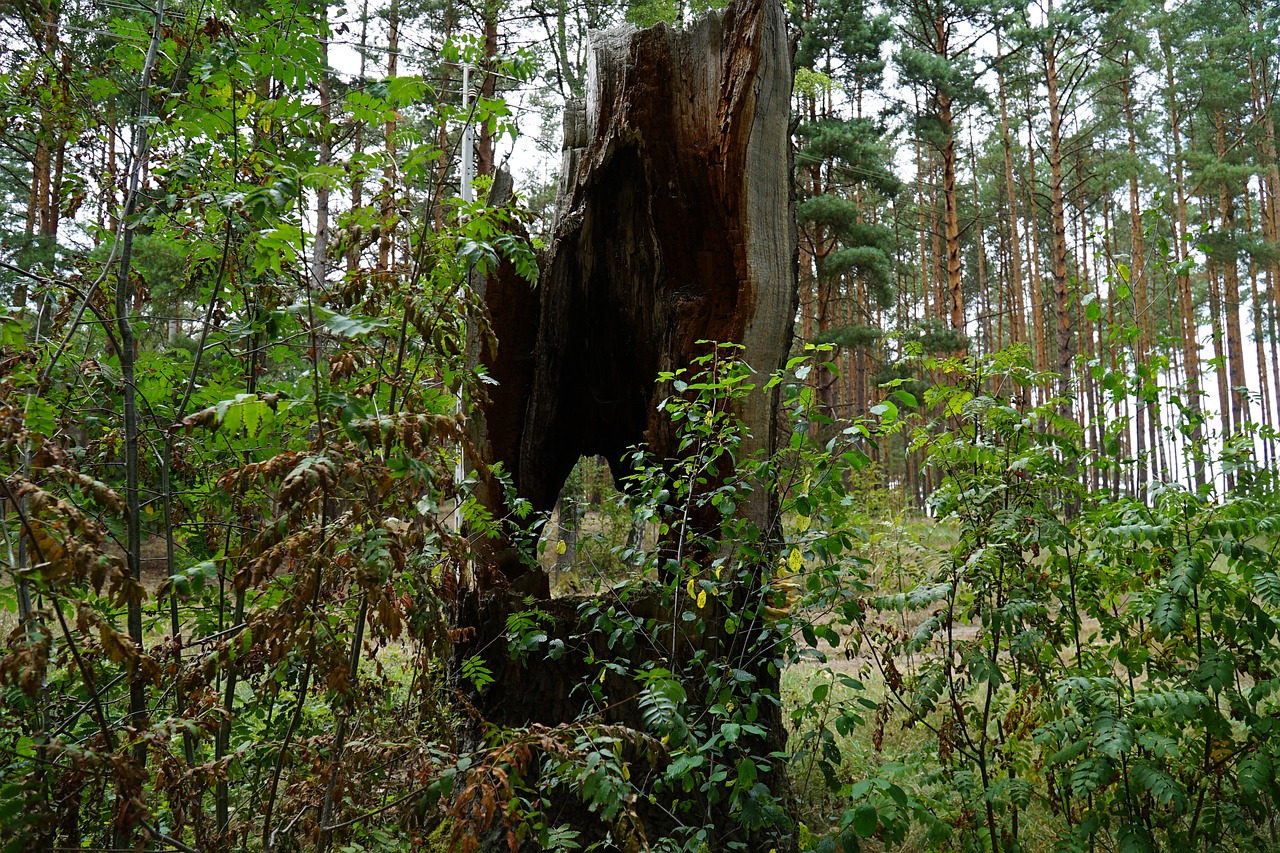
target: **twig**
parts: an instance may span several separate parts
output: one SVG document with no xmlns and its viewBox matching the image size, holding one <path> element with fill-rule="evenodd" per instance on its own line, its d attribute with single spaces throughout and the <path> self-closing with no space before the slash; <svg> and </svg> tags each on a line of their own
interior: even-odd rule
<svg viewBox="0 0 1280 853">
<path fill-rule="evenodd" d="M 399 797 L 384 805 L 341 823 L 321 826 L 322 831 L 328 833 L 351 826 L 369 818 L 388 811 L 425 792 L 430 788 L 430 784 L 419 787 Z"/>
<path fill-rule="evenodd" d="M 140 820 L 139 823 L 148 834 L 155 840 L 170 845 L 176 850 L 182 853 L 200 853 L 197 849 L 190 847 L 175 839 L 160 832 L 158 828 L 154 827 L 144 820 Z"/>
</svg>

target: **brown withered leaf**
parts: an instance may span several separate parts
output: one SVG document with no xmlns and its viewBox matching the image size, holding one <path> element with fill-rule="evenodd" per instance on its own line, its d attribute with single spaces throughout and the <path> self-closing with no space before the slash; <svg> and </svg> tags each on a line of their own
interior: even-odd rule
<svg viewBox="0 0 1280 853">
<path fill-rule="evenodd" d="M 175 427 L 184 427 L 189 435 L 196 427 L 212 429 L 216 428 L 218 421 L 217 407 L 213 406 L 201 410 L 185 417 Z"/>
<path fill-rule="evenodd" d="M 279 497 L 282 506 L 292 508 L 303 504 L 313 497 L 316 492 L 325 493 L 330 491 L 335 481 L 335 473 L 332 461 L 322 455 L 308 455 L 301 458 L 291 471 L 286 475 L 282 483 Z"/>
<path fill-rule="evenodd" d="M 17 686 L 29 697 L 36 697 L 42 688 L 48 665 L 52 636 L 41 623 L 33 621 L 27 624 L 19 624 L 8 635 L 6 643 L 8 650 L 0 659 L 0 684 Z"/>
<path fill-rule="evenodd" d="M 73 471 L 61 466 L 56 466 L 50 469 L 51 473 L 68 482 L 77 485 L 101 507 L 116 515 L 124 514 L 125 509 L 125 503 L 123 499 L 118 493 L 105 483 L 87 475 Z"/>
<path fill-rule="evenodd" d="M 55 468 L 66 464 L 67 456 L 63 449 L 47 441 L 42 442 L 32 458 L 31 463 L 32 470 L 36 471 Z"/>
<path fill-rule="evenodd" d="M 261 462 L 250 463 L 223 473 L 217 480 L 217 486 L 224 491 L 234 491 L 242 481 L 247 485 L 257 480 L 272 482 L 280 479 L 293 470 L 299 455 L 293 451 L 286 451 Z"/>
</svg>

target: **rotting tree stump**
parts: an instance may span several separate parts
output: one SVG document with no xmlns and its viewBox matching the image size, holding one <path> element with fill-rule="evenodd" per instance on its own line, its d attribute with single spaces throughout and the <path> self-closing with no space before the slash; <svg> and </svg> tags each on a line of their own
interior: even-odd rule
<svg viewBox="0 0 1280 853">
<path fill-rule="evenodd" d="M 499 349 L 480 355 L 497 384 L 475 423 L 474 440 L 486 464 L 502 461 L 518 495 L 530 501 L 536 514 L 548 512 L 579 456 L 600 454 L 609 460 L 615 479 L 626 473 L 626 449 L 646 442 L 657 459 L 675 456 L 675 432 L 658 409 L 657 375 L 690 364 L 703 340 L 741 343 L 744 361 L 764 376 L 781 366 L 788 350 L 796 305 L 796 240 L 791 198 L 789 125 L 791 68 L 783 8 L 776 0 L 741 0 L 685 29 L 619 27 L 591 36 L 587 102 L 566 109 L 563 162 L 552 237 L 536 290 L 507 270 L 488 280 L 484 296 Z M 744 452 L 774 447 L 776 396 L 762 393 L 739 413 L 752 437 Z M 511 583 L 532 571 L 500 542 L 483 555 Z M 481 498 L 498 516 L 504 513 L 500 487 L 487 482 Z M 741 509 L 763 525 L 769 509 L 765 495 Z M 527 579 L 521 586 L 529 592 L 545 592 L 545 579 Z"/>
<path fill-rule="evenodd" d="M 770 452 L 775 447 L 777 391 L 764 389 L 765 379 L 786 361 L 796 306 L 796 240 L 791 195 L 789 126 L 791 67 L 784 12 L 778 0 L 736 0 L 722 13 L 711 13 L 686 29 L 621 27 L 592 35 L 587 99 L 566 109 L 563 165 L 550 244 L 534 290 L 504 267 L 483 284 L 497 349 L 479 354 L 496 385 L 471 422 L 479 500 L 498 518 L 507 515 L 500 484 L 486 474 L 489 465 L 501 462 L 518 494 L 532 504 L 535 518 L 550 511 L 572 467 L 583 454 L 608 458 L 615 481 L 627 474 L 627 449 L 645 443 L 656 460 L 676 458 L 678 437 L 666 414 L 659 411 L 658 373 L 688 366 L 713 341 L 742 343 L 742 358 L 758 375 L 757 389 L 736 411 L 749 435 L 740 453 Z M 472 713 L 500 726 L 555 725 L 582 718 L 582 680 L 594 678 L 611 650 L 583 633 L 575 600 L 550 600 L 545 573 L 521 561 L 514 540 L 476 539 L 477 568 L 460 593 L 453 622 L 463 640 L 455 646 L 454 665 L 479 654 L 496 682 L 467 696 Z M 551 640 L 563 640 L 564 654 L 552 661 L 543 652 L 522 661 L 511 658 L 504 635 L 507 615 L 530 608 L 529 595 L 547 616 L 543 629 Z M 636 701 L 641 686 L 631 677 L 608 675 L 603 686 L 610 702 L 600 721 L 642 728 Z M 764 483 L 735 509 L 766 533 L 776 526 L 776 496 Z M 723 616 L 706 611 L 706 630 L 682 644 L 718 654 Z M 676 667 L 664 642 L 626 652 L 629 667 L 652 659 Z M 657 597 L 643 594 L 628 606 L 651 608 L 655 623 L 672 622 Z M 780 718 L 773 712 L 767 745 L 775 749 L 785 741 Z M 744 661 L 766 683 L 767 661 Z"/>
</svg>

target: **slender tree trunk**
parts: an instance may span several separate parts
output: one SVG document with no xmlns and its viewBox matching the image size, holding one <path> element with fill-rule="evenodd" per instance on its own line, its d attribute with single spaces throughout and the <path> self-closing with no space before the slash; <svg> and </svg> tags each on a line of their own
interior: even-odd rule
<svg viewBox="0 0 1280 853">
<path fill-rule="evenodd" d="M 992 319 L 992 304 L 987 282 L 987 264 L 985 236 L 980 220 L 976 218 L 972 223 L 974 246 L 976 258 L 975 283 L 979 301 L 977 321 L 976 325 L 979 338 L 978 353 L 989 353 L 995 351 L 992 341 L 991 323 Z M 970 187 L 973 208 L 975 212 L 982 208 L 978 189 L 976 148 L 970 131 L 969 146 L 971 182 Z"/>
<path fill-rule="evenodd" d="M 398 215 L 396 180 L 393 168 L 389 164 L 384 172 L 381 190 L 380 226 L 377 267 L 383 286 L 390 273 L 393 260 L 394 234 L 397 227 Z M 399 42 L 400 38 L 400 0 L 392 0 L 388 12 L 387 61 L 387 77 L 392 78 L 398 76 Z M 397 148 L 396 136 L 398 123 L 395 117 L 389 117 L 384 126 L 384 145 L 389 163 L 394 161 Z"/>
<path fill-rule="evenodd" d="M 931 177 L 931 189 L 929 209 L 930 216 L 931 254 L 928 262 L 932 265 L 934 318 L 943 327 L 949 327 L 949 303 L 945 238 L 945 202 L 940 198 L 941 188 L 940 166 L 930 157 Z"/>
<path fill-rule="evenodd" d="M 1223 315 L 1223 298 L 1220 269 L 1222 265 L 1219 259 L 1210 254 L 1206 267 L 1214 359 L 1223 436 L 1233 434 L 1232 411 L 1228 374 L 1227 356 L 1224 345 L 1225 339 Z M 1201 210 L 1205 212 L 1206 224 L 1212 226 L 1212 208 L 1208 199 L 1204 197 Z"/>
<path fill-rule="evenodd" d="M 22 242 L 23 265 L 29 270 L 33 266 L 35 241 L 35 232 L 38 213 L 38 175 L 36 169 L 37 161 L 33 159 Z M 17 277 L 13 300 L 16 306 L 25 311 L 29 297 L 28 279 L 24 276 Z"/>
<path fill-rule="evenodd" d="M 962 270 L 958 216 L 958 203 L 956 181 L 956 149 L 951 99 L 943 93 L 938 99 L 939 116 L 944 142 L 941 149 L 944 210 L 944 230 L 946 257 L 946 273 L 948 318 L 951 329 L 964 333 L 965 327 Z"/>
<path fill-rule="evenodd" d="M 322 5 L 319 13 L 326 17 L 322 22 L 322 33 L 319 43 L 321 68 L 326 69 L 318 82 L 319 113 L 322 125 L 318 147 L 317 165 L 324 171 L 331 166 L 333 158 L 332 150 L 330 84 L 327 72 L 328 64 L 328 32 L 327 7 Z M 329 238 L 330 192 L 326 177 L 316 190 L 316 220 L 310 272 L 313 286 L 317 292 L 322 292 L 326 276 Z"/>
<path fill-rule="evenodd" d="M 931 317 L 930 310 L 931 273 L 934 262 L 928 248 L 929 222 L 926 218 L 928 203 L 924 188 L 925 170 L 922 141 L 917 137 L 915 142 L 916 160 L 916 197 L 918 220 L 919 262 L 921 288 L 922 319 L 926 320 Z"/>
<path fill-rule="evenodd" d="M 1117 327 L 1117 311 L 1118 297 L 1113 288 L 1108 296 L 1106 328 L 1112 335 Z M 1111 220 L 1111 201 L 1108 197 L 1103 199 L 1102 215 L 1103 223 L 1103 240 L 1108 241 L 1112 239 L 1113 230 Z M 1121 354 L 1117 350 L 1113 341 L 1109 341 L 1105 361 L 1107 369 L 1114 373 L 1119 371 Z M 1117 464 L 1113 469 L 1111 484 L 1113 498 L 1118 499 L 1121 494 L 1123 485 L 1123 467 Z M 1118 422 L 1122 415 L 1122 406 L 1121 399 L 1112 395 L 1112 423 Z M 1121 450 L 1119 454 L 1121 458 L 1127 457 L 1128 447 L 1128 430 L 1124 430 L 1117 437 Z M 1111 251 L 1109 245 L 1106 250 L 1111 257 Z"/>
<path fill-rule="evenodd" d="M 1271 411 L 1271 392 L 1264 347 L 1265 333 L 1265 326 L 1258 282 L 1258 267 L 1251 256 L 1248 264 L 1251 305 L 1251 322 L 1259 381 L 1258 393 L 1260 409 L 1260 422 L 1267 427 L 1274 427 Z M 1246 233 L 1252 233 L 1250 191 L 1246 183 L 1244 208 Z M 1265 466 L 1270 467 L 1272 462 L 1273 450 L 1272 440 L 1268 438 L 1262 441 L 1263 462 Z"/>
<path fill-rule="evenodd" d="M 498 54 L 498 18 L 501 8 L 498 0 L 485 0 L 483 10 L 483 53 L 485 65 L 491 66 Z M 494 175 L 495 163 L 494 139 L 491 126 L 486 122 L 479 127 L 476 149 L 476 165 L 477 175 Z M 491 67 L 484 67 L 482 71 L 480 97 L 490 101 L 495 97 L 496 87 L 496 75 Z"/>
<path fill-rule="evenodd" d="M 164 0 L 157 0 L 150 41 L 139 78 L 140 103 L 134 131 L 127 191 L 122 219 L 125 225 L 121 241 L 114 307 L 120 344 L 119 358 L 123 398 L 126 538 L 125 555 L 129 575 L 136 583 L 141 584 L 141 504 L 139 488 L 139 431 L 135 376 L 136 340 L 130 316 L 134 308 L 132 257 L 134 236 L 134 218 L 149 154 L 149 120 L 151 116 L 150 79 L 158 51 L 164 15 Z M 147 690 L 139 665 L 135 663 L 129 675 L 129 724 L 139 731 L 145 730 L 147 723 Z M 127 607 L 127 624 L 129 636 L 141 657 L 145 652 L 141 601 L 131 597 Z M 133 759 L 140 771 L 146 765 L 147 741 L 141 737 L 133 749 Z M 117 847 L 129 837 L 117 833 Z M 127 825 L 121 828 L 127 833 L 131 830 Z"/>
<path fill-rule="evenodd" d="M 1033 334 L 1035 338 L 1035 365 L 1037 370 L 1046 372 L 1049 368 L 1047 333 L 1040 265 L 1039 232 L 1039 219 L 1035 196 L 1037 183 L 1035 149 L 1034 141 L 1037 137 L 1033 123 L 1031 106 L 1028 100 L 1027 117 L 1029 136 L 1032 142 L 1028 149 L 1027 177 L 1028 213 L 1029 222 L 1027 230 L 1029 246 L 1028 253 L 1031 264 L 1031 277 L 1029 283 L 1031 299 Z"/>
<path fill-rule="evenodd" d="M 1263 168 L 1259 177 L 1260 216 L 1264 239 L 1274 245 L 1280 242 L 1280 157 L 1278 153 L 1276 119 L 1273 98 L 1273 89 L 1277 79 L 1273 64 L 1280 52 L 1267 36 L 1262 20 L 1255 17 L 1256 32 L 1249 61 L 1254 123 L 1260 128 L 1262 156 L 1259 165 Z M 1266 297 L 1264 301 L 1266 322 L 1256 325 L 1254 334 L 1269 341 L 1271 388 L 1276 407 L 1271 423 L 1280 422 L 1280 343 L 1277 339 L 1276 315 L 1280 305 L 1280 255 L 1274 255 L 1264 268 Z M 1272 459 L 1278 458 L 1274 445 L 1275 438 L 1264 440 L 1271 449 Z M 1259 374 L 1265 374 L 1268 368 L 1260 356 L 1259 361 Z M 1263 306 L 1255 305 L 1255 316 L 1262 318 Z"/>
<path fill-rule="evenodd" d="M 1246 387 L 1243 353 L 1239 298 L 1240 288 L 1238 265 L 1238 252 L 1235 246 L 1235 196 L 1225 179 L 1219 185 L 1219 211 L 1222 235 L 1229 243 L 1221 263 L 1223 274 L 1223 308 L 1225 312 L 1230 400 L 1234 430 L 1239 431 L 1250 418 L 1249 403 L 1242 390 Z M 1219 110 L 1215 115 L 1215 139 L 1219 160 L 1226 156 L 1225 116 Z"/>
<path fill-rule="evenodd" d="M 1021 241 L 1019 230 L 1019 210 L 1017 186 L 1014 178 L 1012 142 L 1008 114 L 1003 66 L 997 63 L 997 75 L 1001 123 L 1001 137 L 1005 172 L 1004 176 L 1007 202 L 1007 214 L 1010 234 L 1009 243 L 1010 252 L 1008 281 L 1012 298 L 1010 306 L 1010 340 L 1015 343 L 1025 341 L 1025 308 L 1022 272 Z"/>
<path fill-rule="evenodd" d="M 1145 278 L 1145 265 L 1142 218 L 1137 171 L 1138 167 L 1135 125 L 1131 93 L 1131 80 L 1126 67 L 1126 76 L 1121 82 L 1121 88 L 1131 170 L 1129 178 L 1130 259 L 1128 283 L 1133 293 L 1136 336 L 1134 342 L 1135 378 L 1137 385 L 1138 398 L 1135 413 L 1136 420 L 1135 431 L 1137 457 L 1136 472 L 1139 500 L 1145 500 L 1149 473 L 1149 456 L 1146 444 L 1149 422 L 1152 413 L 1145 374 L 1148 369 L 1150 313 Z"/>
<path fill-rule="evenodd" d="M 1093 375 L 1093 370 L 1081 372 L 1088 421 L 1087 438 L 1095 459 L 1100 458 L 1103 452 L 1102 431 L 1102 407 L 1099 396 L 1099 385 Z M 1102 345 L 1099 339 L 1101 334 L 1100 322 L 1092 323 L 1086 319 L 1081 325 L 1081 334 L 1086 356 L 1091 364 L 1099 361 Z M 1089 287 L 1096 299 L 1102 298 L 1098 292 L 1099 271 L 1096 252 L 1094 252 L 1094 271 L 1092 277 L 1088 273 L 1089 257 L 1087 242 L 1083 235 L 1088 234 L 1082 204 L 1082 258 L 1081 267 L 1083 280 L 1092 282 Z M 1093 491 L 1100 491 L 1106 486 L 1105 477 L 1096 463 L 1091 465 L 1090 486 Z"/>
<path fill-rule="evenodd" d="M 1057 65 L 1058 37 L 1054 34 L 1049 37 L 1044 50 L 1044 66 L 1048 93 L 1051 238 L 1050 252 L 1053 283 L 1057 358 L 1055 368 L 1059 374 L 1060 414 L 1069 420 L 1072 416 L 1071 385 L 1072 361 L 1071 321 L 1069 307 L 1070 298 L 1068 274 L 1062 143 L 1062 119 L 1058 88 Z"/>
<path fill-rule="evenodd" d="M 353 223 L 349 226 L 345 256 L 348 284 L 359 275 L 361 248 L 363 236 L 363 230 Z M 363 82 L 366 76 L 368 15 L 368 0 L 364 0 L 361 8 L 360 27 L 358 80 Z M 364 178 L 360 167 L 352 163 L 350 169 L 350 210 L 354 213 L 363 207 Z M 352 152 L 357 155 L 364 150 L 364 122 L 356 122 L 353 133 Z M 441 158 L 441 169 L 446 158 Z M 439 185 L 443 185 L 445 181 L 439 180 Z M 446 150 L 445 146 L 441 144 L 441 150 Z M 438 226 L 444 224 L 437 219 Z"/>
<path fill-rule="evenodd" d="M 1190 460 L 1192 484 L 1197 488 L 1206 482 L 1204 466 L 1199 452 L 1203 442 L 1201 372 L 1197 312 L 1192 290 L 1190 271 L 1181 268 L 1181 264 L 1189 256 L 1186 241 L 1188 230 L 1187 199 L 1181 137 L 1181 114 L 1173 72 L 1172 48 L 1167 33 L 1162 31 L 1160 35 L 1165 68 L 1165 78 L 1172 146 L 1172 161 L 1176 208 L 1173 254 L 1178 271 L 1176 277 L 1184 370 L 1186 375 L 1186 399 L 1193 418 L 1191 448 L 1193 456 Z"/>
</svg>

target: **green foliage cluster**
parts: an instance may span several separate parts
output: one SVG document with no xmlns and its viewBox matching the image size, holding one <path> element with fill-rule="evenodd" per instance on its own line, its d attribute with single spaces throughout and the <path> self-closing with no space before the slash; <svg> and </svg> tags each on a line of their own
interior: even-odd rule
<svg viewBox="0 0 1280 853">
<path fill-rule="evenodd" d="M 644 726 L 666 751 L 668 772 L 646 782 L 623 776 L 625 799 L 673 795 L 686 817 L 663 843 L 676 849 L 761 849 L 752 827 L 769 826 L 776 842 L 824 852 L 906 844 L 934 849 L 1267 849 L 1278 800 L 1274 769 L 1280 564 L 1273 547 L 1280 513 L 1274 471 L 1255 465 L 1241 447 L 1227 448 L 1237 483 L 1223 494 L 1164 486 L 1144 501 L 1083 493 L 1067 462 L 1082 459 L 1079 427 L 1059 416 L 1055 400 L 1036 407 L 1016 399 L 1016 388 L 1042 381 L 1018 350 L 985 359 L 925 359 L 941 380 L 919 396 L 899 389 L 859 424 L 825 422 L 813 389 L 795 380 L 813 369 L 803 358 L 790 364 L 791 437 L 772 461 L 737 459 L 731 482 L 717 480 L 714 460 L 732 454 L 739 440 L 717 399 L 742 387 L 730 360 L 713 377 L 673 375 L 668 411 L 686 425 L 686 465 L 672 474 L 641 464 L 628 492 L 634 509 L 657 522 L 669 545 L 647 553 L 651 577 L 658 577 L 671 622 L 635 618 L 613 598 L 587 604 L 583 630 L 608 638 L 618 654 L 600 662 L 601 674 L 621 666 L 644 686 L 639 698 Z M 854 482 L 871 470 L 862 448 L 873 435 L 906 430 L 941 474 L 928 539 L 901 522 L 872 519 Z M 703 543 L 713 574 L 683 526 L 699 509 L 728 507 L 763 479 L 778 488 L 786 532 L 761 562 L 758 533 L 727 514 L 723 537 Z M 798 692 L 698 646 L 717 634 L 762 638 L 747 657 L 798 674 Z M 764 778 L 780 760 L 797 787 L 802 823 L 793 822 L 775 779 L 758 792 L 764 804 L 740 800 L 741 788 Z M 764 745 L 759 721 L 770 707 L 782 707 L 795 733 L 784 752 Z M 697 818 L 723 803 L 741 830 Z M 632 653 L 652 644 L 671 651 L 632 668 Z M 609 697 L 593 683 L 595 708 Z"/>
<path fill-rule="evenodd" d="M 1274 471 L 1237 457 L 1238 482 L 1227 494 L 1195 493 L 1172 485 L 1153 490 L 1149 503 L 1083 493 L 1065 461 L 1080 456 L 1078 427 L 1057 417 L 1053 401 L 1037 408 L 1012 403 L 999 392 L 1038 380 L 1016 352 L 982 360 L 931 362 L 952 381 L 931 388 L 923 401 L 939 418 L 903 415 L 944 479 L 932 502 L 939 523 L 955 524 L 957 539 L 946 548 L 916 546 L 915 573 L 882 578 L 847 619 L 834 619 L 882 692 L 867 736 L 879 751 L 893 726 L 918 733 L 909 783 L 897 765 L 862 762 L 869 779 L 848 781 L 846 759 L 855 746 L 816 727 L 806 733 L 823 775 L 839 794 L 827 807 L 847 797 L 870 797 L 877 784 L 903 786 L 906 799 L 877 831 L 886 842 L 902 841 L 909 817 L 920 823 L 924 844 L 945 849 L 1270 849 L 1278 800 L 1274 774 L 1278 631 L 1275 531 L 1280 518 Z M 837 735 L 848 736 L 849 725 L 834 709 L 824 719 Z M 827 698 L 831 681 L 818 678 L 812 702 Z"/>
<path fill-rule="evenodd" d="M 448 649 L 445 603 L 467 557 L 467 542 L 449 518 L 461 488 L 454 471 L 467 436 L 459 405 L 469 409 L 484 383 L 468 356 L 468 341 L 488 336 L 474 275 L 505 261 L 531 279 L 537 267 L 519 207 L 453 199 L 438 162 L 464 119 L 502 130 L 509 115 L 500 100 L 473 105 L 466 115 L 417 76 L 360 82 L 317 109 L 313 87 L 334 82 L 320 51 L 326 19 L 290 3 L 265 2 L 156 27 L 153 110 L 137 119 L 149 132 L 146 193 L 132 196 L 137 212 L 93 249 L 69 247 L 60 263 L 6 268 L 35 286 L 36 312 L 16 287 L 19 304 L 0 313 L 0 481 L 5 563 L 0 598 L 15 615 L 0 655 L 0 842 L 4 850 L 162 845 L 178 849 L 406 848 L 430 829 L 417 807 L 441 764 L 452 761 L 442 662 Z M 104 80 L 64 79 L 73 111 L 87 98 L 110 104 L 134 91 L 152 26 L 145 17 L 114 15 Z M 317 259 L 311 217 L 316 192 L 352 189 L 378 187 L 355 204 L 332 205 L 329 250 Z M 392 151 L 353 144 L 322 157 L 316 139 L 346 140 L 398 126 Z M 0 76 L 6 108 L 31 93 L 20 79 Z M 120 282 L 123 229 L 133 231 L 128 282 Z M 103 294 L 132 293 L 120 318 Z M 121 335 L 126 323 L 138 331 L 126 360 Z M 378 260 L 379 230 L 395 251 Z M 453 56 L 476 59 L 464 43 Z M 521 74 L 515 61 L 495 70 Z"/>
</svg>

